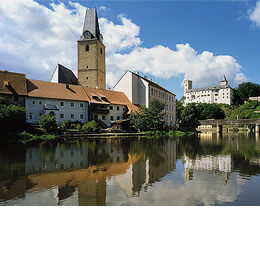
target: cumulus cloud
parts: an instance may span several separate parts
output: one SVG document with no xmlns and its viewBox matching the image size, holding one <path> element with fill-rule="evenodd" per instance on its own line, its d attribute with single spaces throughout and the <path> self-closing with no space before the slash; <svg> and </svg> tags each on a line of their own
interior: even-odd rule
<svg viewBox="0 0 260 260">
<path fill-rule="evenodd" d="M 248 11 L 249 15 L 249 18 L 254 24 L 256 26 L 260 29 L 260 1 L 256 3 L 256 6 Z"/>
<path fill-rule="evenodd" d="M 77 69 L 77 41 L 81 35 L 86 7 L 74 2 L 68 2 L 68 6 L 62 3 L 56 4 L 52 1 L 47 7 L 38 3 L 34 0 L 13 0 L 1 2 L 0 9 L 0 70 L 7 70 L 25 73 L 29 78 L 49 80 L 58 61 L 63 65 L 73 70 Z M 150 75 L 154 77 L 168 79 L 172 77 L 187 78 L 192 79 L 195 86 L 206 86 L 219 83 L 225 73 L 231 86 L 235 86 L 240 83 L 247 80 L 246 76 L 240 72 L 242 68 L 233 57 L 227 55 L 214 56 L 212 52 L 205 51 L 199 54 L 188 44 L 177 44 L 175 50 L 159 45 L 149 48 L 142 47 L 142 42 L 139 36 L 141 28 L 121 13 L 117 18 L 118 23 L 113 22 L 104 17 L 100 17 L 99 22 L 106 49 L 107 86 L 113 87 L 126 70 L 139 71 Z M 108 8 L 101 6 L 100 11 L 110 12 Z"/>
<path fill-rule="evenodd" d="M 12 71 L 26 73 L 27 77 L 48 80 L 51 76 L 58 61 L 66 66 L 76 69 L 76 54 L 77 56 L 76 42 L 81 33 L 85 12 L 85 8 L 79 4 L 68 2 L 71 8 L 67 8 L 63 3 L 57 4 L 51 3 L 49 8 L 39 4 L 35 1 L 31 0 L 14 0 L 10 1 L 4 1 L 0 6 L 0 29 L 1 33 L 0 40 L 0 62 L 2 70 L 6 69 Z"/>
</svg>

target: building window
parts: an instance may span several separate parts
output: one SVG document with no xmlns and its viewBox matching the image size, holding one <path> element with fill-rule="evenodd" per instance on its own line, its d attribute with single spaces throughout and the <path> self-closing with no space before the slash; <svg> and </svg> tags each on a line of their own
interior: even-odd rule
<svg viewBox="0 0 260 260">
<path fill-rule="evenodd" d="M 29 120 L 33 120 L 33 113 L 29 113 Z"/>
<path fill-rule="evenodd" d="M 34 106 L 36 103 L 36 101 L 33 100 L 32 103 Z"/>
<path fill-rule="evenodd" d="M 15 101 L 13 102 L 18 102 L 19 100 L 17 95 L 15 95 L 13 99 Z"/>
<path fill-rule="evenodd" d="M 102 116 L 102 120 L 105 120 L 105 116 Z"/>
<path fill-rule="evenodd" d="M 86 45 L 86 51 L 89 51 L 89 45 Z"/>
<path fill-rule="evenodd" d="M 64 114 L 60 114 L 60 118 L 63 119 L 64 118 Z"/>
<path fill-rule="evenodd" d="M 102 56 L 102 48 L 100 48 L 100 53 Z"/>
<path fill-rule="evenodd" d="M 110 110 L 113 110 L 113 106 L 110 106 Z"/>
<path fill-rule="evenodd" d="M 74 107 L 76 105 L 73 103 L 71 103 L 71 107 Z"/>
<path fill-rule="evenodd" d="M 39 101 L 39 105 L 42 105 L 42 101 Z"/>
<path fill-rule="evenodd" d="M 153 88 L 151 88 L 151 95 L 153 95 Z"/>
<path fill-rule="evenodd" d="M 60 102 L 60 106 L 64 106 L 64 102 Z"/>
<path fill-rule="evenodd" d="M 84 103 L 80 103 L 80 108 L 83 108 L 84 105 L 82 104 Z"/>
<path fill-rule="evenodd" d="M 74 114 L 71 114 L 70 117 L 72 119 L 74 119 Z"/>
<path fill-rule="evenodd" d="M 117 110 L 119 110 L 119 106 L 117 106 Z"/>
<path fill-rule="evenodd" d="M 113 120 L 113 116 L 110 116 L 110 120 Z"/>
<path fill-rule="evenodd" d="M 117 116 L 117 120 L 120 120 L 120 116 Z"/>
<path fill-rule="evenodd" d="M 83 114 L 80 114 L 80 119 L 83 119 L 84 118 Z"/>
<path fill-rule="evenodd" d="M 88 80 L 88 77 L 85 78 Z"/>
</svg>

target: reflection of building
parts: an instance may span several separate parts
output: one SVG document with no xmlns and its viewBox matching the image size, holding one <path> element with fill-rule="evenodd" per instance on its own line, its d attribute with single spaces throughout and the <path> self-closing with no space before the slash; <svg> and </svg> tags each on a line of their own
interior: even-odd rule
<svg viewBox="0 0 260 260">
<path fill-rule="evenodd" d="M 192 180 L 195 172 L 211 172 L 215 174 L 221 174 L 223 180 L 227 180 L 229 175 L 232 171 L 232 164 L 231 155 L 226 155 L 206 156 L 198 157 L 195 159 L 191 159 L 185 155 L 183 157 L 185 168 L 185 179 L 188 180 Z"/>
<path fill-rule="evenodd" d="M 163 142 L 163 148 L 159 151 L 163 152 L 155 156 L 159 158 L 159 162 L 155 164 L 153 159 L 150 155 L 145 161 L 140 161 L 130 166 L 127 170 L 125 174 L 115 176 L 115 179 L 118 184 L 124 191 L 128 197 L 134 196 L 138 196 L 141 190 L 146 188 L 153 183 L 157 182 L 167 174 L 174 170 L 176 167 L 176 140 L 170 140 Z"/>
</svg>

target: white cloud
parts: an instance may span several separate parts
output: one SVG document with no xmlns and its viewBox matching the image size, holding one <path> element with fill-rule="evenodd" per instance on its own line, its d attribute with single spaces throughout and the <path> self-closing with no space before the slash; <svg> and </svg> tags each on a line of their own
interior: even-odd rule
<svg viewBox="0 0 260 260">
<path fill-rule="evenodd" d="M 57 4 L 53 2 L 47 7 L 32 0 L 14 0 L 10 1 L 3 1 L 0 6 L 0 70 L 6 70 L 25 73 L 29 78 L 49 80 L 58 61 L 63 65 L 73 70 L 77 69 L 77 41 L 81 35 L 85 12 L 86 8 L 78 3 L 68 1 L 68 7 L 61 3 Z M 141 47 L 140 28 L 124 15 L 117 16 L 119 23 L 117 24 L 101 16 L 99 22 L 106 47 L 107 86 L 114 86 L 126 70 L 139 71 L 157 77 L 168 79 L 172 77 L 187 78 L 192 79 L 195 86 L 206 86 L 219 83 L 225 73 L 232 87 L 248 79 L 240 72 L 242 68 L 232 56 L 215 56 L 210 52 L 203 52 L 199 54 L 188 44 L 177 44 L 175 50 L 159 45 L 149 48 Z M 110 11 L 105 7 L 101 7 L 101 11 Z"/>
<path fill-rule="evenodd" d="M 80 35 L 85 13 L 85 8 L 78 4 L 69 2 L 71 9 L 68 9 L 63 3 L 57 4 L 51 3 L 49 8 L 39 4 L 32 0 L 13 0 L 11 1 L 4 1 L 0 6 L 0 29 L 1 33 L 0 40 L 0 58 L 1 70 L 7 70 L 26 73 L 27 77 L 31 77 L 37 79 L 49 80 L 58 61 L 64 65 L 75 69 L 77 64 L 76 59 L 77 52 L 76 47 L 76 42 Z"/>
<path fill-rule="evenodd" d="M 260 1 L 256 3 L 256 6 L 248 11 L 249 15 L 249 18 L 254 24 L 255 25 L 260 29 Z"/>
</svg>

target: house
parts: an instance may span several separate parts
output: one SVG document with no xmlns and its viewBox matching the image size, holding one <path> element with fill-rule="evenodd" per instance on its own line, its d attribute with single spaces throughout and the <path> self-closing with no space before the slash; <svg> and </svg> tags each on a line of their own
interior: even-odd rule
<svg viewBox="0 0 260 260">
<path fill-rule="evenodd" d="M 189 103 L 210 103 L 208 104 L 217 103 L 222 103 L 231 105 L 233 101 L 233 92 L 232 88 L 228 85 L 228 82 L 225 76 L 224 76 L 220 86 L 214 86 L 198 88 L 192 89 L 192 81 L 190 80 L 184 80 L 184 105 L 186 105 Z"/>
<path fill-rule="evenodd" d="M 59 124 L 65 120 L 72 121 L 79 121 L 83 123 L 88 122 L 88 100 L 85 92 L 82 86 L 78 85 L 70 85 L 66 84 L 49 82 L 36 80 L 31 80 L 27 79 L 27 90 L 28 96 L 25 101 L 27 123 L 31 123 L 35 124 L 38 123 L 38 118 L 43 114 L 48 114 L 50 113 L 54 115 L 57 122 Z"/>
<path fill-rule="evenodd" d="M 98 120 L 104 127 L 111 126 L 112 121 L 124 119 L 127 114 L 138 108 L 131 103 L 124 93 L 107 90 L 87 88 L 80 85 L 73 85 L 34 80 L 27 79 L 27 91 L 28 95 L 26 99 L 25 105 L 27 109 L 27 123 L 37 123 L 40 115 L 50 113 L 54 115 L 58 124 L 59 124 L 65 120 L 72 121 L 78 121 L 84 124 L 90 120 Z"/>
<path fill-rule="evenodd" d="M 7 103 L 7 105 L 12 104 L 18 105 L 18 104 L 24 107 L 25 107 L 25 99 L 27 95 L 26 82 L 26 78 L 25 74 L 15 73 L 6 70 L 4 71 L 0 71 L 0 97 L 2 97 L 6 99 Z"/>
<path fill-rule="evenodd" d="M 138 72 L 134 73 L 128 70 L 121 78 L 114 87 L 114 90 L 124 92 L 130 101 L 134 104 L 140 106 L 144 105 L 147 107 L 149 106 L 149 102 L 153 99 L 157 99 L 165 103 L 164 118 L 166 125 L 170 126 L 174 126 L 176 123 L 176 95 L 165 89 L 158 84 L 153 82 L 151 78 L 148 79 L 147 76 L 141 77 Z"/>
</svg>

